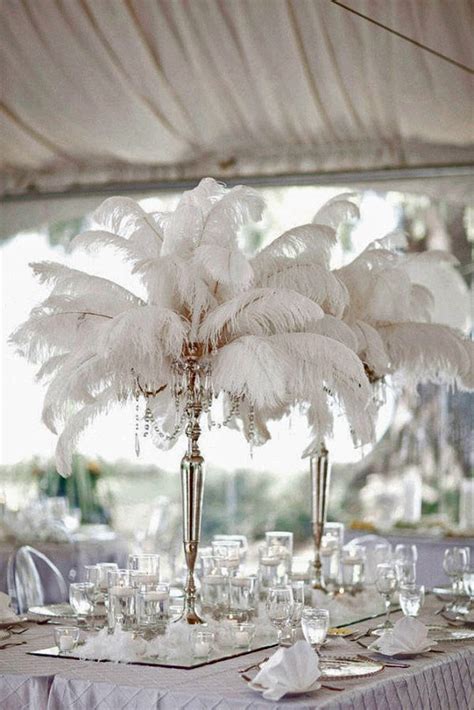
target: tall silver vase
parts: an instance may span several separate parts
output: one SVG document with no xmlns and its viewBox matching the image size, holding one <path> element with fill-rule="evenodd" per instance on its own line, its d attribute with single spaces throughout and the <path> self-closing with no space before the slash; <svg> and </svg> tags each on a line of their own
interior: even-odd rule
<svg viewBox="0 0 474 710">
<path fill-rule="evenodd" d="M 314 572 L 312 585 L 313 589 L 317 589 L 326 591 L 322 567 L 321 552 L 321 546 L 327 514 L 328 497 L 330 476 L 330 465 L 328 452 L 324 444 L 321 444 L 319 451 L 310 458 L 311 488 L 312 512 L 312 522 L 315 553 L 313 568 Z"/>
<path fill-rule="evenodd" d="M 198 358 L 191 353 L 187 359 L 185 367 L 187 393 L 186 416 L 187 420 L 186 429 L 188 444 L 188 449 L 181 462 L 181 477 L 184 551 L 187 570 L 187 576 L 184 591 L 184 604 L 183 613 L 179 620 L 191 625 L 204 623 L 196 607 L 196 587 L 194 573 L 198 550 L 201 528 L 201 517 L 205 472 L 204 460 L 199 449 L 199 438 L 201 431 L 199 422 L 202 409 L 202 404 Z"/>
</svg>

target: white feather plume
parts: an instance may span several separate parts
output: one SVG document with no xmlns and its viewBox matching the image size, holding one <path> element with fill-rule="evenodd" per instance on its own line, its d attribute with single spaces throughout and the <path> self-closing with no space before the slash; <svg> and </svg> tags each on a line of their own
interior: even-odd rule
<svg viewBox="0 0 474 710">
<path fill-rule="evenodd" d="M 358 206 L 351 200 L 356 196 L 352 193 L 345 193 L 336 196 L 324 204 L 317 212 L 313 219 L 313 223 L 317 224 L 326 225 L 337 231 L 342 223 L 344 222 L 357 220 L 360 216 Z"/>
</svg>

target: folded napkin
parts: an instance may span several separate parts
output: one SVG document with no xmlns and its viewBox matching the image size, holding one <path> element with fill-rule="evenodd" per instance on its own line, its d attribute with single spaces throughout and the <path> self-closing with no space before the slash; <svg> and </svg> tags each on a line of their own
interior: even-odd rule
<svg viewBox="0 0 474 710">
<path fill-rule="evenodd" d="M 17 616 L 11 607 L 11 602 L 10 597 L 6 594 L 0 591 L 0 623 L 17 620 L 19 618 Z"/>
<path fill-rule="evenodd" d="M 396 622 L 393 629 L 387 631 L 367 648 L 374 650 L 384 655 L 410 654 L 423 653 L 436 644 L 433 640 L 428 638 L 428 629 L 424 624 L 414 617 L 404 617 Z"/>
<path fill-rule="evenodd" d="M 300 640 L 288 648 L 281 648 L 263 665 L 255 678 L 248 685 L 253 689 L 262 692 L 265 699 L 278 701 L 286 694 L 307 692 L 320 689 L 319 679 L 321 674 L 319 667 L 319 658 L 307 641 Z"/>
</svg>

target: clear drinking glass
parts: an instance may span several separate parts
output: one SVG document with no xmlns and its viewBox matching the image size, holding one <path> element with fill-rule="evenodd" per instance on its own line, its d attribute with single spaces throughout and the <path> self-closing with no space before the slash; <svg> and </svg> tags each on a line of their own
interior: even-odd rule
<svg viewBox="0 0 474 710">
<path fill-rule="evenodd" d="M 160 580 L 160 556 L 157 554 L 130 554 L 128 560 L 128 569 L 134 572 L 134 576 L 136 583 L 143 584 L 157 584 Z"/>
<path fill-rule="evenodd" d="M 254 574 L 249 576 L 241 576 L 231 577 L 229 580 L 230 605 L 230 610 L 232 617 L 237 619 L 241 622 L 249 622 L 253 619 L 257 612 L 258 599 L 257 596 L 257 578 Z"/>
<path fill-rule="evenodd" d="M 290 586 L 281 586 L 279 587 L 273 587 L 268 590 L 266 602 L 266 609 L 268 617 L 272 624 L 276 627 L 278 634 L 278 643 L 281 644 L 283 630 L 289 623 L 293 612 L 294 604 L 292 589 Z"/>
<path fill-rule="evenodd" d="M 117 625 L 124 630 L 132 629 L 134 617 L 134 607 L 135 589 L 132 585 L 130 570 L 120 569 L 109 571 L 108 580 L 108 624 L 109 632 L 113 633 Z"/>
<path fill-rule="evenodd" d="M 135 602 L 135 612 L 136 624 L 139 632 L 146 637 L 152 637 L 157 633 L 164 631 L 169 620 L 169 601 L 170 597 L 169 592 L 169 584 L 161 583 L 152 587 L 145 585 L 136 591 Z"/>
<path fill-rule="evenodd" d="M 308 643 L 319 653 L 319 649 L 326 639 L 329 626 L 329 611 L 325 609 L 315 609 L 308 607 L 303 608 L 301 623 L 304 636 Z"/>
<path fill-rule="evenodd" d="M 98 584 L 101 592 L 104 594 L 107 592 L 108 582 L 108 575 L 110 571 L 114 571 L 118 569 L 118 565 L 115 563 L 98 563 L 96 566 L 98 570 Z"/>
<path fill-rule="evenodd" d="M 386 618 L 382 628 L 389 629 L 393 627 L 393 625 L 390 620 L 390 612 L 391 598 L 397 587 L 397 579 L 396 572 L 392 564 L 383 563 L 376 566 L 376 587 L 378 592 L 380 593 L 384 600 L 386 612 Z"/>
<path fill-rule="evenodd" d="M 456 612 L 458 610 L 459 600 L 463 592 L 463 576 L 469 570 L 470 555 L 470 551 L 468 547 L 460 547 L 454 546 L 446 549 L 444 554 L 443 563 L 443 567 L 446 574 L 452 581 L 452 591 L 453 599 L 451 603 L 447 608 L 452 611 Z"/>
<path fill-rule="evenodd" d="M 235 575 L 240 565 L 240 542 L 236 540 L 225 540 L 223 541 L 213 542 L 212 545 L 213 555 L 215 559 L 216 565 L 219 569 L 220 573 L 226 576 Z"/>
<path fill-rule="evenodd" d="M 83 582 L 79 583 L 71 583 L 69 589 L 69 601 L 72 608 L 75 612 L 79 621 L 84 621 L 88 627 L 91 623 L 94 606 L 95 585 L 91 582 Z"/>
<path fill-rule="evenodd" d="M 400 605 L 404 615 L 414 617 L 418 616 L 424 603 L 425 595 L 425 589 L 423 585 L 410 584 L 400 586 L 399 597 Z"/>
</svg>

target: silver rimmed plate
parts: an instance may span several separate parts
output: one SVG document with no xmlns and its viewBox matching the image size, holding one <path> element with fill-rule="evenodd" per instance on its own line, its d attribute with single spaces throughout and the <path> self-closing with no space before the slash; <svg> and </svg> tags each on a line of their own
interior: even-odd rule
<svg viewBox="0 0 474 710">
<path fill-rule="evenodd" d="M 474 639 L 474 629 L 470 628 L 457 628 L 438 625 L 428 625 L 428 638 L 437 641 L 449 642 L 469 640 Z"/>
<path fill-rule="evenodd" d="M 370 659 L 362 659 L 361 657 L 345 656 L 337 656 L 331 657 L 327 656 L 320 658 L 321 679 L 328 680 L 340 680 L 365 677 L 377 674 L 383 670 L 384 666 L 383 662 Z"/>
<path fill-rule="evenodd" d="M 33 606 L 28 609 L 28 614 L 45 618 L 45 617 L 56 618 L 75 618 L 76 615 L 71 606 L 66 603 L 61 603 L 59 604 L 53 604 L 42 606 Z"/>
</svg>

